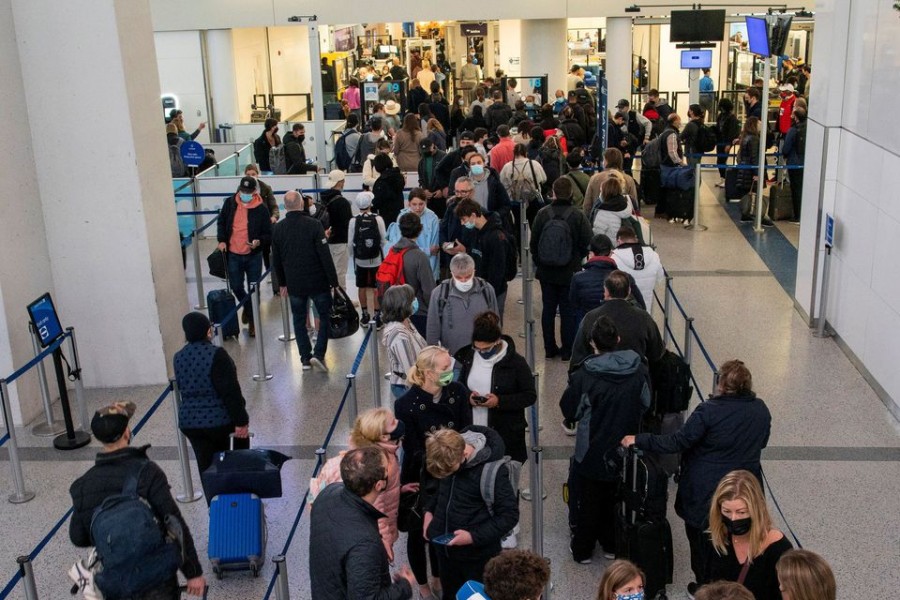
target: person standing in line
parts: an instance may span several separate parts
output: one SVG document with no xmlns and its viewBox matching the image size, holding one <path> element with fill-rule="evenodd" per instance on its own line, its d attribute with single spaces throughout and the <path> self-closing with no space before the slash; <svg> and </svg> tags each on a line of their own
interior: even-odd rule
<svg viewBox="0 0 900 600">
<path fill-rule="evenodd" d="M 352 111 L 356 111 L 360 110 L 361 105 L 359 85 L 359 81 L 355 78 L 350 77 L 348 84 L 343 93 L 342 99 L 346 101 L 350 110 Z"/>
<path fill-rule="evenodd" d="M 246 176 L 241 179 L 237 193 L 225 201 L 219 213 L 217 227 L 218 251 L 227 252 L 226 265 L 229 283 L 239 303 L 249 294 L 245 288 L 245 277 L 250 287 L 258 284 L 262 273 L 262 247 L 271 241 L 272 225 L 269 212 L 259 194 L 257 180 L 253 177 Z M 255 337 L 255 325 L 253 318 L 252 306 L 248 305 L 242 310 L 241 321 L 249 325 L 249 337 Z"/>
<path fill-rule="evenodd" d="M 418 246 L 418 241 L 423 233 L 422 223 L 417 213 L 410 211 L 402 215 L 399 219 L 396 229 L 401 237 L 393 246 L 392 251 L 403 252 L 403 275 L 405 282 L 413 288 L 417 301 L 417 311 L 412 315 L 411 319 L 417 330 L 424 335 L 426 329 L 428 306 L 435 284 L 435 278 L 432 269 L 429 256 Z M 425 204 L 421 198 L 417 198 L 420 203 Z"/>
<path fill-rule="evenodd" d="M 410 387 L 407 378 L 408 371 L 414 364 L 419 353 L 426 345 L 425 339 L 411 322 L 410 317 L 419 311 L 419 302 L 415 292 L 409 284 L 393 285 L 386 291 L 382 299 L 381 313 L 384 329 L 382 342 L 388 350 L 390 373 L 389 379 L 392 393 L 396 399 L 404 395 Z"/>
<path fill-rule="evenodd" d="M 423 187 L 416 187 L 409 192 L 408 207 L 401 210 L 396 224 L 391 224 L 388 228 L 386 246 L 391 246 L 398 242 L 402 236 L 400 230 L 399 223 L 403 216 L 409 213 L 416 215 L 419 219 L 422 229 L 416 240 L 417 245 L 427 257 L 433 274 L 433 281 L 437 281 L 439 273 L 439 259 L 440 247 L 439 243 L 440 227 L 440 220 L 433 210 L 428 207 L 427 197 L 428 193 Z"/>
<path fill-rule="evenodd" d="M 328 371 L 325 361 L 329 332 L 329 318 L 332 303 L 331 289 L 338 287 L 338 278 L 322 225 L 306 208 L 304 199 L 297 191 L 290 191 L 283 196 L 287 217 L 276 225 L 273 237 L 273 267 L 281 284 L 280 295 L 290 298 L 295 334 L 303 370 L 308 370 L 314 366 L 324 372 Z M 310 301 L 314 304 L 320 317 L 315 349 L 311 344 L 306 325 L 307 313 Z"/>
<path fill-rule="evenodd" d="M 259 187 L 259 193 L 264 203 L 269 211 L 270 220 L 273 225 L 279 220 L 280 215 L 280 211 L 271 186 L 260 179 L 258 166 L 254 163 L 250 163 L 245 166 L 244 175 L 255 178 Z M 270 269 L 271 259 L 271 241 L 263 243 L 262 247 L 263 265 L 266 270 Z M 270 277 L 273 290 L 273 294 L 277 294 L 277 283 L 273 277 Z"/>
<path fill-rule="evenodd" d="M 278 120 L 270 117 L 265 120 L 264 125 L 264 129 L 260 136 L 254 141 L 253 146 L 254 157 L 256 162 L 260 167 L 261 171 L 271 173 L 272 169 L 269 158 L 271 148 L 281 145 L 282 141 L 278 133 Z"/>
<path fill-rule="evenodd" d="M 405 185 L 405 177 L 388 154 L 377 154 L 372 161 L 373 168 L 379 174 L 371 189 L 374 195 L 372 207 L 384 220 L 387 225 L 395 222 L 404 206 L 404 199 L 403 192 Z"/>
<path fill-rule="evenodd" d="M 606 568 L 600 581 L 599 588 L 596 596 L 597 600 L 643 600 L 644 584 L 644 573 L 633 563 L 627 560 L 615 560 Z"/>
<path fill-rule="evenodd" d="M 181 430 L 191 443 L 200 476 L 210 466 L 216 453 L 229 450 L 231 434 L 235 437 L 234 449 L 248 448 L 249 420 L 235 365 L 225 349 L 211 344 L 212 332 L 210 321 L 202 312 L 190 312 L 183 317 L 182 324 L 187 344 L 173 356 L 173 368 L 181 396 L 178 422 Z M 211 498 L 206 494 L 208 503 Z"/>
<path fill-rule="evenodd" d="M 495 290 L 500 317 L 502 320 L 508 287 L 507 268 L 510 253 L 514 253 L 514 246 L 508 238 L 500 220 L 496 215 L 485 215 L 484 211 L 474 200 L 466 199 L 456 204 L 455 213 L 464 228 L 477 231 L 474 244 L 469 250 L 475 262 L 475 274 L 489 283 Z"/>
<path fill-rule="evenodd" d="M 807 123 L 807 111 L 803 108 L 798 106 L 793 109 L 792 124 L 785 137 L 782 151 L 788 166 L 803 167 L 804 163 Z M 787 170 L 790 183 L 793 209 L 793 215 L 790 222 L 799 226 L 801 217 L 803 180 L 804 168 L 794 168 Z"/>
<path fill-rule="evenodd" d="M 318 170 L 318 165 L 306 162 L 307 160 L 304 144 L 306 138 L 305 133 L 305 126 L 301 123 L 295 123 L 292 128 L 292 133 L 285 135 L 284 139 L 287 174 L 297 174 L 316 173 Z"/>
<path fill-rule="evenodd" d="M 702 70 L 703 76 L 699 81 L 699 103 L 707 113 L 711 113 L 712 111 L 715 100 L 715 86 L 713 78 L 710 75 L 710 69 L 707 68 Z"/>
<path fill-rule="evenodd" d="M 793 549 L 784 553 L 775 565 L 783 600 L 836 600 L 837 594 L 836 582 L 832 569 L 821 556 L 811 551 L 803 549 Z"/>
<path fill-rule="evenodd" d="M 450 262 L 451 278 L 444 281 L 433 290 L 429 303 L 426 331 L 426 340 L 433 345 L 440 344 L 454 354 L 463 347 L 471 343 L 474 315 L 487 311 L 499 313 L 495 292 L 491 285 L 475 275 L 475 263 L 471 256 L 463 253 L 455 255 Z"/>
<path fill-rule="evenodd" d="M 194 140 L 199 136 L 200 132 L 206 128 L 206 122 L 201 122 L 197 129 L 191 133 L 187 132 L 184 125 L 184 120 L 183 111 L 179 109 L 172 109 L 170 112 L 170 122 L 176 125 L 178 136 L 181 139 L 185 141 L 190 141 Z"/>
<path fill-rule="evenodd" d="M 353 215 L 350 203 L 342 194 L 345 184 L 345 172 L 335 169 L 330 172 L 328 176 L 329 189 L 320 195 L 328 215 L 329 228 L 326 232 L 328 240 L 328 247 L 336 269 L 339 286 L 343 287 L 347 286 L 346 280 L 348 263 L 347 244 L 348 227 Z"/>
<path fill-rule="evenodd" d="M 371 318 L 368 309 L 368 296 L 370 292 L 373 299 L 373 312 L 378 320 L 379 300 L 376 291 L 376 275 L 383 258 L 382 251 L 383 241 L 386 237 L 385 224 L 383 218 L 371 212 L 373 193 L 364 191 L 357 194 L 355 202 L 360 213 L 351 219 L 348 228 L 347 246 L 349 255 L 354 263 L 356 284 L 361 312 L 360 324 L 367 327 Z"/>
<path fill-rule="evenodd" d="M 734 140 L 740 135 L 740 124 L 734 112 L 734 106 L 731 100 L 727 98 L 722 98 L 718 104 L 718 112 L 716 124 L 717 134 L 717 157 L 716 162 L 720 166 L 718 170 L 720 175 L 720 182 L 715 185 L 724 189 L 725 185 L 726 166 L 728 161 L 728 156 L 731 152 Z"/>
<path fill-rule="evenodd" d="M 539 600 L 550 579 L 550 568 L 546 559 L 528 550 L 508 550 L 493 558 L 488 562 L 484 570 L 484 591 L 491 600 Z"/>
<path fill-rule="evenodd" d="M 417 170 L 419 158 L 419 145 L 422 139 L 426 137 L 420 128 L 418 122 L 418 117 L 413 113 L 408 113 L 404 119 L 402 128 L 397 133 L 394 137 L 392 150 L 398 166 L 401 171 L 408 172 Z"/>
</svg>

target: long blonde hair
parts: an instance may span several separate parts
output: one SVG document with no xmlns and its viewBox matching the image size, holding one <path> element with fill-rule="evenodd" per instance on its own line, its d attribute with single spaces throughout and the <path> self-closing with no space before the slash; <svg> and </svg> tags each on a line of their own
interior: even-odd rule
<svg viewBox="0 0 900 600">
<path fill-rule="evenodd" d="M 446 349 L 440 346 L 435 345 L 429 346 L 422 349 L 417 356 L 415 364 L 411 367 L 407 375 L 407 380 L 413 385 L 421 387 L 426 384 L 426 373 L 434 368 L 437 357 L 440 353 L 449 353 Z"/>
<path fill-rule="evenodd" d="M 761 485 L 755 475 L 745 470 L 736 470 L 727 474 L 719 483 L 712 498 L 709 515 L 710 531 L 713 545 L 718 554 L 725 555 L 730 544 L 730 538 L 721 513 L 721 505 L 727 501 L 740 500 L 746 503 L 751 520 L 749 539 L 750 550 L 748 558 L 750 562 L 764 552 L 769 531 L 773 529 L 772 522 Z"/>
<path fill-rule="evenodd" d="M 780 586 L 789 596 L 793 600 L 836 600 L 836 583 L 834 575 L 828 563 L 819 555 L 811 551 L 800 549 L 791 549 L 781 556 L 776 565 L 776 569 Z"/>
<path fill-rule="evenodd" d="M 350 442 L 353 447 L 359 448 L 376 445 L 380 441 L 383 434 L 389 433 L 386 429 L 387 425 L 393 421 L 394 415 L 390 409 L 384 408 L 374 408 L 361 413 L 354 422 L 353 428 L 350 433 Z"/>
</svg>

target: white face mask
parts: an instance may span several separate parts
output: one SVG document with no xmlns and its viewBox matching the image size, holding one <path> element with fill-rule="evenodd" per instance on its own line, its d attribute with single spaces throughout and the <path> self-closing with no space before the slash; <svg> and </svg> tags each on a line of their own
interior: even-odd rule
<svg viewBox="0 0 900 600">
<path fill-rule="evenodd" d="M 454 284 L 457 289 L 461 292 L 465 293 L 472 289 L 474 282 L 474 276 L 464 283 L 454 278 Z"/>
<path fill-rule="evenodd" d="M 309 212 L 310 216 L 315 216 L 315 215 L 317 211 L 317 206 L 314 204 L 312 204 L 309 208 Z"/>
</svg>

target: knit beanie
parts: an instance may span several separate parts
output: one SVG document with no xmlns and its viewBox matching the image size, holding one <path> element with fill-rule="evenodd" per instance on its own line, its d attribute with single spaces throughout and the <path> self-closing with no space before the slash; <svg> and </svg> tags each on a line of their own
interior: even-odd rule
<svg viewBox="0 0 900 600">
<path fill-rule="evenodd" d="M 205 314 L 198 312 L 190 312 L 183 317 L 182 325 L 187 342 L 194 342 L 206 339 L 210 326 L 210 322 Z"/>
</svg>

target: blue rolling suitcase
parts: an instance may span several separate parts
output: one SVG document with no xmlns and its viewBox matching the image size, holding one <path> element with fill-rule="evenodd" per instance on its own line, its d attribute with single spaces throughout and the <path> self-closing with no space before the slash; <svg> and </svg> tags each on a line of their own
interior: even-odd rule
<svg viewBox="0 0 900 600">
<path fill-rule="evenodd" d="M 220 323 L 223 338 L 234 337 L 238 337 L 240 330 L 236 313 L 223 324 L 222 321 L 234 308 L 236 304 L 235 298 L 229 290 L 225 289 L 211 290 L 207 295 L 207 304 L 210 321 L 213 323 Z"/>
<path fill-rule="evenodd" d="M 253 576 L 257 578 L 265 560 L 266 538 L 266 530 L 264 506 L 260 498 L 254 494 L 224 494 L 216 496 L 211 500 L 210 509 L 208 554 L 214 574 L 221 580 L 225 570 L 250 570 Z"/>
</svg>

